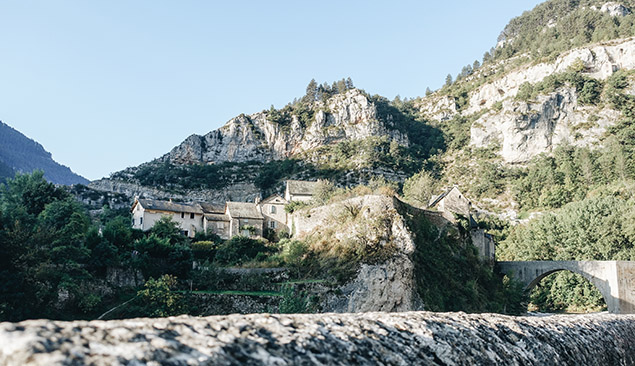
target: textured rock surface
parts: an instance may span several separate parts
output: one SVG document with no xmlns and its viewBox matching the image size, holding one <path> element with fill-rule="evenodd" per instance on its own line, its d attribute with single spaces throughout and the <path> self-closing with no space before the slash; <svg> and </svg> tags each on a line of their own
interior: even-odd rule
<svg viewBox="0 0 635 366">
<path fill-rule="evenodd" d="M 542 81 L 545 77 L 554 73 L 567 71 L 570 66 L 579 59 L 582 60 L 587 70 L 586 76 L 601 79 L 605 79 L 619 69 L 635 69 L 635 39 L 613 41 L 572 50 L 558 57 L 553 63 L 540 63 L 529 67 L 524 66 L 517 70 L 508 73 L 504 76 L 481 86 L 470 94 L 469 106 L 463 113 L 468 116 L 485 108 L 491 108 L 495 103 L 516 95 L 521 84 L 525 82 L 534 83 Z"/>
<path fill-rule="evenodd" d="M 553 93 L 538 96 L 535 101 L 525 102 L 508 99 L 503 102 L 503 108 L 499 111 L 488 112 L 479 118 L 471 127 L 471 144 L 477 147 L 485 147 L 493 143 L 497 143 L 501 145 L 500 153 L 505 161 L 514 163 L 528 161 L 534 156 L 544 152 L 548 152 L 560 144 L 566 144 L 580 146 L 587 146 L 597 144 L 607 128 L 619 118 L 619 112 L 608 108 L 600 109 L 578 105 L 575 89 L 571 88 L 563 88 Z M 592 114 L 595 119 L 590 123 Z"/>
<path fill-rule="evenodd" d="M 334 236 L 339 240 L 366 240 L 382 246 L 395 248 L 392 256 L 382 263 L 364 264 L 353 279 L 339 288 L 336 292 L 325 298 L 322 303 L 322 310 L 329 312 L 407 311 L 423 309 L 415 291 L 414 266 L 412 259 L 415 247 L 412 235 L 408 230 L 403 218 L 397 210 L 397 204 L 392 196 L 368 195 L 350 199 L 337 203 L 297 212 L 293 217 L 296 236 L 301 239 L 312 235 L 321 237 L 337 225 L 339 218 L 349 208 L 359 209 L 358 220 L 335 232 Z M 368 223 L 379 219 L 383 225 L 372 225 L 370 231 Z"/>
<path fill-rule="evenodd" d="M 607 13 L 610 15 L 615 17 L 616 16 L 625 16 L 631 13 L 630 9 L 629 9 L 622 4 L 615 2 L 610 2 L 603 4 L 599 11 Z"/>
<path fill-rule="evenodd" d="M 597 146 L 606 129 L 620 119 L 620 113 L 600 103 L 598 107 L 580 105 L 574 88 L 562 88 L 547 95 L 538 96 L 535 100 L 524 102 L 514 100 L 521 85 L 527 82 L 533 84 L 540 82 L 547 76 L 565 71 L 579 59 L 585 64 L 585 76 L 602 80 L 607 78 L 619 69 L 635 69 L 635 38 L 612 41 L 571 50 L 550 63 L 540 63 L 529 66 L 525 65 L 479 87 L 469 94 L 469 105 L 461 112 L 465 116 L 485 112 L 472 124 L 470 144 L 477 147 L 486 147 L 493 143 L 500 145 L 500 154 L 507 163 L 522 163 L 543 152 L 549 152 L 559 145 L 568 144 L 579 146 Z M 608 3 L 600 10 L 608 12 L 628 11 L 616 3 Z M 502 108 L 497 108 L 496 103 L 502 103 Z"/>
<path fill-rule="evenodd" d="M 89 187 L 98 191 L 113 192 L 125 195 L 132 200 L 136 197 L 142 197 L 152 199 L 173 199 L 188 202 L 194 201 L 205 202 L 216 202 L 237 201 L 241 202 L 246 201 L 252 201 L 259 195 L 260 191 L 252 182 L 238 183 L 234 183 L 218 190 L 186 190 L 177 192 L 166 190 L 156 187 L 145 186 L 138 184 L 108 179 L 101 179 L 90 183 Z"/>
<path fill-rule="evenodd" d="M 268 161 L 274 159 L 282 159 L 310 149 L 340 141 L 363 139 L 368 137 L 388 135 L 403 145 L 408 145 L 407 137 L 391 128 L 388 121 L 379 121 L 376 107 L 361 90 L 353 89 L 343 94 L 335 95 L 325 103 L 317 103 L 315 116 L 308 126 L 304 127 L 294 115 L 289 126 L 284 126 L 269 120 L 267 111 L 248 115 L 241 115 L 229 121 L 222 127 L 203 136 L 193 135 L 160 159 L 177 163 L 240 162 L 253 160 L 260 161 Z"/>
<path fill-rule="evenodd" d="M 448 96 L 432 96 L 432 97 L 421 99 L 417 105 L 418 110 L 428 118 L 441 121 L 449 120 L 458 113 L 454 97 Z"/>
<path fill-rule="evenodd" d="M 42 320 L 0 324 L 0 364 L 8 366 L 19 365 L 223 365 L 297 365 L 301 364 L 374 365 L 379 364 L 402 365 L 626 365 L 635 365 L 635 343 L 631 341 L 635 330 L 635 317 L 606 315 L 531 317 L 511 317 L 488 314 L 438 313 L 412 312 L 403 313 L 326 314 L 312 315 L 236 315 L 201 318 L 186 317 L 108 321 L 93 321 L 57 322 Z"/>
</svg>

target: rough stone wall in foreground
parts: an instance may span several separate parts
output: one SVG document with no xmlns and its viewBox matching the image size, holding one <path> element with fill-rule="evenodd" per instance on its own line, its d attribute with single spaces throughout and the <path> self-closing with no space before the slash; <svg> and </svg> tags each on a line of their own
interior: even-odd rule
<svg viewBox="0 0 635 366">
<path fill-rule="evenodd" d="M 603 314 L 578 316 L 514 317 L 486 314 L 410 312 L 401 313 L 324 314 L 314 315 L 236 315 L 201 318 L 185 317 L 107 321 L 91 321 L 59 322 L 40 320 L 0 324 L 0 365 L 6 365 L 183 365 L 300 365 L 304 364 L 341 365 L 430 365 L 635 365 L 635 316 L 622 316 Z"/>
</svg>

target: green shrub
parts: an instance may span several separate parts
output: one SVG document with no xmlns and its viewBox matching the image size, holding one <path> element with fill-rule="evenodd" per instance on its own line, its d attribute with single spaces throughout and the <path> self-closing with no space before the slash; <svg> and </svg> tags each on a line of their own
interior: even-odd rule
<svg viewBox="0 0 635 366">
<path fill-rule="evenodd" d="M 213 261 L 215 256 L 218 245 L 217 243 L 210 241 L 200 241 L 194 242 L 191 246 L 193 257 L 198 261 Z"/>
<path fill-rule="evenodd" d="M 170 275 L 164 275 L 157 279 L 150 278 L 144 285 L 144 289 L 137 293 L 145 315 L 151 317 L 163 317 L 179 315 L 187 312 L 187 304 L 181 295 L 175 291 L 177 284 L 177 278 Z"/>
<path fill-rule="evenodd" d="M 273 252 L 272 248 L 266 246 L 262 240 L 253 239 L 241 236 L 236 236 L 229 240 L 228 240 L 219 246 L 216 253 L 216 261 L 221 265 L 239 265 L 255 259 L 260 255 L 267 255 Z"/>
</svg>

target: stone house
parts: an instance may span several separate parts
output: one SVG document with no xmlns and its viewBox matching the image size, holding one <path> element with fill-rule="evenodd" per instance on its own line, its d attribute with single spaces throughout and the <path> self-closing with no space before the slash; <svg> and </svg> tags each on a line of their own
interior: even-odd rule
<svg viewBox="0 0 635 366">
<path fill-rule="evenodd" d="M 495 256 L 495 243 L 492 236 L 486 233 L 483 229 L 479 229 L 477 224 L 473 216 L 474 211 L 472 202 L 460 192 L 457 186 L 452 186 L 439 195 L 431 198 L 428 209 L 435 209 L 442 213 L 449 213 L 462 215 L 468 219 L 470 224 L 470 235 L 472 240 L 472 244 L 478 249 L 480 255 L 483 259 L 494 260 Z"/>
<path fill-rule="evenodd" d="M 207 233 L 213 233 L 226 240 L 230 238 L 230 219 L 226 212 L 226 205 L 221 205 L 205 203 L 201 203 L 204 213 L 203 224 L 203 230 Z"/>
<path fill-rule="evenodd" d="M 191 237 L 198 231 L 203 230 L 203 217 L 204 213 L 202 207 L 198 204 L 193 204 L 175 203 L 171 201 L 165 201 L 146 199 L 136 199 L 132 207 L 132 227 L 136 229 L 140 229 L 144 231 L 151 229 L 158 220 L 165 216 L 171 217 L 174 221 L 178 223 L 181 230 L 184 235 Z"/>
<path fill-rule="evenodd" d="M 227 202 L 226 205 L 225 214 L 229 219 L 229 237 L 240 235 L 250 237 L 257 237 L 263 235 L 263 228 L 264 218 L 260 210 L 260 208 L 256 203 L 248 202 Z"/>
<path fill-rule="evenodd" d="M 429 209 L 435 209 L 441 212 L 450 212 L 462 215 L 467 218 L 471 218 L 472 202 L 461 193 L 457 186 L 454 186 L 449 188 L 438 196 L 432 197 L 428 206 Z"/>
<path fill-rule="evenodd" d="M 318 188 L 319 181 L 315 182 L 311 181 L 287 180 L 284 199 L 288 202 L 297 201 L 310 201 L 315 193 L 317 186 Z"/>
<path fill-rule="evenodd" d="M 277 233 L 283 230 L 288 231 L 288 215 L 284 208 L 289 202 L 279 195 L 272 195 L 257 204 L 258 205 L 264 218 L 264 227 L 267 229 L 273 230 Z"/>
<path fill-rule="evenodd" d="M 136 199 L 132 208 L 133 220 L 132 225 L 134 229 L 150 230 L 161 217 L 168 216 L 178 223 L 184 235 L 194 237 L 195 233 L 200 231 L 214 233 L 223 239 L 229 239 L 234 236 L 239 235 L 254 237 L 262 236 L 265 228 L 273 230 L 277 233 L 284 230 L 289 230 L 289 217 L 284 207 L 292 201 L 311 201 L 318 182 L 290 180 L 286 183 L 285 198 L 279 195 L 273 195 L 260 202 L 228 202 L 224 204 L 204 203 L 175 203 L 171 201 L 165 201 L 145 199 Z"/>
</svg>

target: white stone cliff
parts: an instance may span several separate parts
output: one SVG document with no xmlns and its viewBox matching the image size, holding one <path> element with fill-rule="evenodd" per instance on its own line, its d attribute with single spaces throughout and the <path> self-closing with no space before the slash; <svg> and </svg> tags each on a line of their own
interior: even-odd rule
<svg viewBox="0 0 635 366">
<path fill-rule="evenodd" d="M 203 136 L 193 135 L 160 159 L 179 164 L 236 162 L 242 162 L 251 160 L 264 161 L 287 158 L 299 153 L 321 146 L 348 140 L 357 140 L 375 136 L 387 136 L 403 145 L 408 145 L 408 137 L 391 128 L 390 121 L 380 121 L 376 107 L 363 92 L 356 88 L 332 97 L 325 103 L 317 102 L 314 107 L 316 111 L 313 119 L 306 127 L 302 126 L 297 116 L 293 116 L 290 124 L 286 126 L 268 120 L 268 112 L 260 112 L 249 115 L 241 115 L 230 120 L 222 127 Z"/>
</svg>

